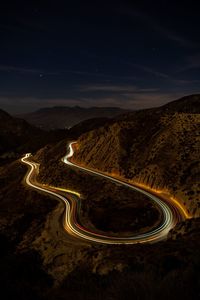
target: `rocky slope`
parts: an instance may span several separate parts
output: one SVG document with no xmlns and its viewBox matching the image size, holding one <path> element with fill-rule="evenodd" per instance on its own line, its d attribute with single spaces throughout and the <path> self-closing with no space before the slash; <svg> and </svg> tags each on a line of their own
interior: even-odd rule
<svg viewBox="0 0 200 300">
<path fill-rule="evenodd" d="M 113 173 L 126 178 L 135 182 L 142 183 L 156 189 L 162 189 L 181 200 L 192 216 L 200 216 L 200 184 L 199 186 L 200 172 L 199 150 L 200 148 L 200 96 L 195 95 L 175 101 L 160 108 L 152 109 L 130 113 L 113 120 L 112 124 L 108 124 L 96 130 L 91 131 L 80 137 L 78 141 L 78 145 L 74 156 L 74 160 L 80 163 L 106 172 Z"/>
</svg>

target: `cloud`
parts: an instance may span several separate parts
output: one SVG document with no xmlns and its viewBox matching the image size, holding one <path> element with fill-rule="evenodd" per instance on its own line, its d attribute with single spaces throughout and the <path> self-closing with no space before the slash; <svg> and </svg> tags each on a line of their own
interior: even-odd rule
<svg viewBox="0 0 200 300">
<path fill-rule="evenodd" d="M 148 74 L 154 75 L 156 77 L 162 79 L 171 84 L 179 86 L 182 85 L 199 84 L 200 82 L 200 80 L 196 79 L 190 79 L 178 78 L 176 75 L 176 74 L 189 69 L 196 68 L 200 68 L 200 55 L 198 56 L 191 56 L 188 63 L 185 67 L 180 68 L 174 75 L 174 73 L 169 75 L 169 74 L 162 72 L 160 72 L 152 68 L 143 65 L 125 61 L 124 62 L 130 66 L 137 68 L 142 71 Z"/>
<path fill-rule="evenodd" d="M 95 106 L 118 107 L 135 110 L 161 106 L 173 100 L 180 98 L 186 94 L 179 92 L 175 92 L 171 93 L 167 92 L 165 93 L 160 92 L 156 93 L 157 92 L 153 92 L 149 94 L 144 92 L 136 92 L 134 93 L 127 93 L 119 95 L 113 96 L 114 95 L 102 97 L 98 99 L 95 99 L 95 105 Z M 93 105 L 92 103 L 94 100 L 93 98 L 84 98 L 85 102 L 86 105 L 89 106 Z"/>
<path fill-rule="evenodd" d="M 158 23 L 155 19 L 148 15 L 143 12 L 135 10 L 129 9 L 130 10 L 125 9 L 121 9 L 121 13 L 134 18 L 140 21 L 141 21 L 156 32 L 163 36 L 169 40 L 170 40 L 177 43 L 178 45 L 189 48 L 195 48 L 200 46 L 200 45 L 172 31 Z"/>
<path fill-rule="evenodd" d="M 129 94 L 125 95 L 127 98 L 127 105 L 133 107 L 133 109 L 142 109 L 146 108 L 157 107 L 163 105 L 168 102 L 176 99 L 182 96 L 182 94 L 180 93 L 153 93 L 149 94 L 139 93 L 135 93 L 133 94 Z"/>
<path fill-rule="evenodd" d="M 68 73 L 76 75 L 86 77 L 84 76 L 91 77 L 98 77 L 106 79 L 116 79 L 131 80 L 138 79 L 138 76 L 137 78 L 133 76 L 116 76 L 109 74 L 105 74 L 97 72 L 92 72 L 77 70 L 65 70 L 51 71 L 47 71 L 43 69 L 37 69 L 26 67 L 21 67 L 9 65 L 0 65 L 0 72 L 7 72 L 11 73 L 12 72 L 24 74 L 36 74 L 55 75 L 63 75 L 66 73 Z"/>
<path fill-rule="evenodd" d="M 169 77 L 169 75 L 165 73 L 161 72 L 158 71 L 149 67 L 134 63 L 130 63 L 128 64 L 143 71 L 150 74 L 154 75 L 154 76 L 166 79 L 170 78 Z"/>
<path fill-rule="evenodd" d="M 78 105 L 81 106 L 85 106 L 84 102 L 80 99 L 72 98 L 52 98 L 30 97 L 26 96 L 28 97 L 4 96 L 0 96 L 0 108 L 14 114 L 27 112 L 31 112 L 43 107 L 64 106 L 74 106 Z"/>
<path fill-rule="evenodd" d="M 137 86 L 129 85 L 123 85 L 117 84 L 119 85 L 99 84 L 96 84 L 92 85 L 82 85 L 78 87 L 80 92 L 103 92 L 112 93 L 137 92 L 154 92 L 158 90 L 159 89 L 149 88 L 138 88 Z"/>
<path fill-rule="evenodd" d="M 116 79 L 131 80 L 138 79 L 138 77 L 132 76 L 120 76 L 111 74 L 107 74 L 98 72 L 93 72 L 77 70 L 60 70 L 59 73 L 69 73 L 81 76 L 95 77 L 105 78 L 110 79 Z"/>
<path fill-rule="evenodd" d="M 43 73 L 47 75 L 55 75 L 59 74 L 57 72 L 53 72 L 45 71 L 41 69 L 37 69 L 29 68 L 20 67 L 8 65 L 0 65 L 0 71 L 7 72 L 13 72 L 25 74 L 39 74 Z"/>
<path fill-rule="evenodd" d="M 200 80 L 196 79 L 186 79 L 178 77 L 177 74 L 178 72 L 171 74 L 166 74 L 168 73 L 158 71 L 151 67 L 135 63 L 129 62 L 123 59 L 123 63 L 129 66 L 137 69 L 147 74 L 153 75 L 157 79 L 161 79 L 166 83 L 172 86 L 183 86 L 188 85 L 199 84 Z M 112 93 L 131 92 L 154 92 L 160 90 L 157 88 L 140 88 L 134 85 L 122 84 L 115 85 L 111 84 L 112 85 L 106 84 L 95 84 L 93 85 L 84 85 L 76 86 L 76 90 L 78 88 L 80 92 L 105 92 L 109 93 L 114 92 Z M 180 70 L 188 70 L 188 68 L 196 68 L 200 67 L 200 55 L 192 56 L 189 60 L 189 64 Z M 130 82 L 130 80 L 137 80 L 137 83 L 139 78 L 123 76 L 118 77 L 113 76 L 113 79 L 122 79 Z"/>
<path fill-rule="evenodd" d="M 186 57 L 182 67 L 180 67 L 177 71 L 177 73 L 185 72 L 186 71 L 195 69 L 199 69 L 200 67 L 200 53 L 195 53 L 197 54 L 190 55 Z"/>
<path fill-rule="evenodd" d="M 153 28 L 155 29 L 163 35 L 170 40 L 175 42 L 181 46 L 189 48 L 195 48 L 200 46 L 196 43 L 181 36 L 161 26 L 157 25 L 157 26 Z"/>
</svg>

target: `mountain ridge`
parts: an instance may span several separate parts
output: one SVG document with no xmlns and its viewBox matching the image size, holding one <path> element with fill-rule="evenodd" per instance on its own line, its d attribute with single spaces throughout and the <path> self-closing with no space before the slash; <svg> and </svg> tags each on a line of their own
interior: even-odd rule
<svg viewBox="0 0 200 300">
<path fill-rule="evenodd" d="M 87 108 L 76 106 L 73 107 L 61 106 L 42 108 L 32 113 L 17 115 L 19 117 L 24 119 L 35 126 L 45 129 L 45 130 L 54 129 L 70 128 L 75 125 L 79 123 L 88 119 L 95 118 L 111 118 L 129 111 L 130 110 L 123 109 L 116 107 L 91 107 Z M 59 114 L 59 119 L 58 117 Z"/>
</svg>

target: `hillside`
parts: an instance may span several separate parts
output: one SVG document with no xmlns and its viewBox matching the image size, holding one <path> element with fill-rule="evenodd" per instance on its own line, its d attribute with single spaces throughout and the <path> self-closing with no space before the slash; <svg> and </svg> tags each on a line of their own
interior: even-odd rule
<svg viewBox="0 0 200 300">
<path fill-rule="evenodd" d="M 0 141 L 1 139 L 0 148 L 0 154 L 1 154 L 8 151 L 12 151 L 19 150 L 22 145 L 32 138 L 41 134 L 40 130 L 30 125 L 25 121 L 21 119 L 11 117 L 9 114 L 2 110 L 0 110 Z"/>
<path fill-rule="evenodd" d="M 142 183 L 157 189 L 162 189 L 181 200 L 191 214 L 196 216 L 200 216 L 200 201 L 199 197 L 200 191 L 199 181 L 200 175 L 200 163 L 199 159 L 200 139 L 199 135 L 200 131 L 200 117 L 199 110 L 200 96 L 190 96 L 187 98 L 180 99 L 164 106 L 160 108 L 151 109 L 130 113 L 115 119 L 112 123 L 98 129 L 82 135 L 78 141 L 78 146 L 74 156 L 74 160 L 87 166 L 111 173 L 115 173 L 134 182 Z M 180 111 L 182 100 L 184 111 L 189 107 L 190 113 Z"/>
<path fill-rule="evenodd" d="M 73 107 L 59 107 L 43 108 L 31 113 L 19 115 L 17 116 L 24 119 L 30 123 L 36 126 L 47 130 L 52 129 L 59 129 L 68 128 L 73 126 L 85 120 L 93 118 L 111 118 L 124 113 L 128 111 L 120 108 L 114 107 L 95 107 L 85 108 L 77 106 Z"/>
<path fill-rule="evenodd" d="M 42 130 L 31 125 L 24 120 L 10 116 L 6 111 L 0 110 L 0 163 L 6 162 L 13 159 L 18 158 L 22 153 L 27 152 L 34 152 L 48 143 L 57 141 L 65 137 L 67 133 L 63 131 L 46 132 Z"/>
<path fill-rule="evenodd" d="M 94 299 L 94 295 L 99 295 L 99 299 L 130 299 L 130 293 L 132 298 L 147 299 L 195 299 L 199 289 L 200 264 L 199 255 L 200 218 L 187 220 L 179 224 L 170 232 L 167 240 L 157 243 L 142 245 L 91 245 L 68 235 L 62 228 L 63 204 L 25 186 L 23 178 L 28 168 L 17 161 L 0 167 L 0 234 L 1 250 L 0 263 L 2 272 L 1 291 L 10 299 L 27 299 L 27 294 L 32 299 L 82 299 Z M 185 204 L 190 203 L 197 207 L 195 189 L 199 171 L 198 162 L 199 114 L 168 111 L 160 108 L 130 113 L 105 122 L 97 120 L 85 121 L 68 131 L 65 139 L 47 145 L 35 153 L 34 159 L 41 164 L 39 174 L 37 178 L 39 182 L 75 190 L 81 193 L 81 212 L 79 222 L 87 227 L 100 232 L 105 231 L 114 235 L 125 235 L 142 230 L 141 226 L 154 225 L 158 217 L 158 210 L 141 195 L 103 179 L 77 170 L 62 163 L 61 158 L 65 154 L 67 142 L 85 131 L 79 140 L 76 156 L 81 162 L 106 171 L 118 173 L 123 177 L 140 180 L 157 187 L 167 186 L 171 192 L 180 193 L 190 192 Z M 11 118 L 5 112 L 2 118 Z M 13 124 L 9 130 L 14 134 Z M 172 190 L 176 185 L 179 190 Z M 42 143 L 46 143 L 43 136 Z"/>
</svg>

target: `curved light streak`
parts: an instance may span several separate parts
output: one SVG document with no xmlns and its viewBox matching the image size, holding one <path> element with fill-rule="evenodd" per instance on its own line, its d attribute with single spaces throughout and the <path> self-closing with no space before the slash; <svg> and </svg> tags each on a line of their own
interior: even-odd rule
<svg viewBox="0 0 200 300">
<path fill-rule="evenodd" d="M 174 227 L 178 220 L 182 219 L 183 217 L 175 206 L 166 203 L 154 195 L 140 188 L 101 173 L 86 168 L 73 163 L 69 160 L 73 155 L 74 152 L 72 147 L 75 142 L 69 143 L 69 151 L 62 160 L 66 164 L 77 168 L 89 173 L 106 178 L 114 182 L 132 189 L 141 193 L 147 196 L 159 206 L 163 215 L 163 223 L 154 230 L 144 233 L 129 237 L 118 237 L 101 234 L 91 231 L 78 224 L 76 219 L 77 213 L 80 203 L 80 194 L 70 190 L 40 184 L 36 182 L 35 177 L 38 173 L 39 169 L 39 164 L 30 161 L 31 154 L 28 153 L 20 160 L 30 167 L 25 177 L 25 183 L 34 189 L 47 193 L 57 198 L 65 203 L 65 213 L 63 221 L 63 225 L 66 231 L 71 235 L 77 238 L 92 242 L 106 244 L 131 244 L 152 242 L 156 242 L 166 238 L 169 231 Z M 57 192 L 59 191 L 67 193 L 67 197 L 65 197 Z"/>
</svg>

